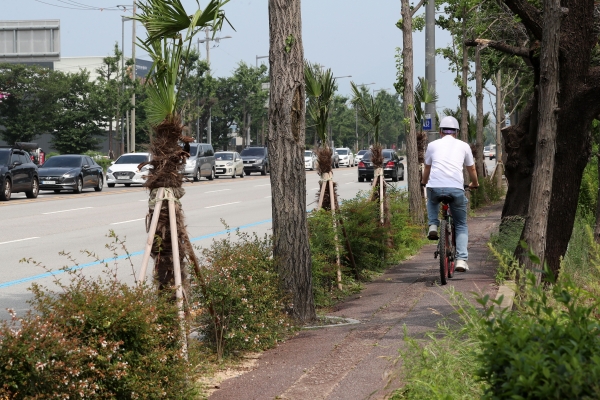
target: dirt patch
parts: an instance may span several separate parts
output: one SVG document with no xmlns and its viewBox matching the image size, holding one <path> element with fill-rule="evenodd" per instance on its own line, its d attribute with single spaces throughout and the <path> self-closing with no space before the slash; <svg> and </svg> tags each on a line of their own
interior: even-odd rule
<svg viewBox="0 0 600 400">
<path fill-rule="evenodd" d="M 209 377 L 203 377 L 197 381 L 203 386 L 206 398 L 210 397 L 215 391 L 219 390 L 223 381 L 240 376 L 255 369 L 262 354 L 263 353 L 248 353 L 241 358 L 240 362 L 234 365 L 227 366 L 225 369 L 218 371 L 213 375 Z"/>
</svg>

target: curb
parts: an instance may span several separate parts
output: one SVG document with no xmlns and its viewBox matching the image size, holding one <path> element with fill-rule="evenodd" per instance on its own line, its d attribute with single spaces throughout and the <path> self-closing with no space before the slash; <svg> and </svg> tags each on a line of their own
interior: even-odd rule
<svg viewBox="0 0 600 400">
<path fill-rule="evenodd" d="M 502 303 L 501 301 L 500 307 L 503 309 L 512 309 L 513 304 L 515 295 L 515 290 L 516 286 L 514 281 L 505 281 L 506 284 L 500 285 L 496 296 L 496 300 L 500 300 L 503 295 Z"/>
</svg>

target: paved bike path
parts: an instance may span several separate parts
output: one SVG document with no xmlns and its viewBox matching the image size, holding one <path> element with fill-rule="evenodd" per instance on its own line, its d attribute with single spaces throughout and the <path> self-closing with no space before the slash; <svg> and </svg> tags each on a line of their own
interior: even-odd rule
<svg viewBox="0 0 600 400">
<path fill-rule="evenodd" d="M 476 215 L 469 219 L 469 273 L 456 273 L 447 286 L 439 287 L 439 261 L 433 258 L 435 243 L 423 247 L 419 254 L 390 269 L 386 273 L 367 285 L 363 291 L 341 303 L 329 314 L 360 320 L 359 324 L 302 331 L 281 345 L 262 354 L 253 370 L 222 382 L 219 389 L 212 393 L 210 400 L 229 399 L 233 400 L 286 399 L 302 400 L 325 399 L 353 400 L 364 399 L 383 399 L 400 386 L 398 350 L 403 345 L 404 325 L 410 335 L 418 335 L 435 328 L 440 319 L 454 313 L 445 290 L 450 287 L 468 295 L 473 292 L 495 296 L 498 289 L 494 282 L 495 267 L 486 246 L 490 233 L 499 225 L 502 203 L 477 210 Z"/>
</svg>

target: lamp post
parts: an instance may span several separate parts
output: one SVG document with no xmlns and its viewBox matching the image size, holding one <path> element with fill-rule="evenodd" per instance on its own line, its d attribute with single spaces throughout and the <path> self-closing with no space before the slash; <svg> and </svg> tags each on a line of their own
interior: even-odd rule
<svg viewBox="0 0 600 400">
<path fill-rule="evenodd" d="M 198 39 L 198 52 L 200 43 L 206 43 L 206 58 L 208 66 L 208 76 L 210 76 L 210 41 L 214 41 L 218 42 L 223 39 L 228 39 L 233 37 L 229 36 L 214 38 L 209 38 L 209 28 L 206 28 L 205 33 L 206 34 L 205 39 Z M 209 112 L 207 126 L 207 143 L 212 145 L 211 130 L 211 112 L 213 107 L 209 106 Z"/>
<path fill-rule="evenodd" d="M 131 17 L 121 16 L 122 24 L 122 30 L 121 53 L 121 79 L 122 83 L 121 88 L 121 95 L 125 90 L 124 73 L 125 69 L 124 64 L 124 26 L 126 21 L 131 21 Z M 120 154 L 123 154 L 125 151 L 125 141 L 124 139 L 125 135 L 125 131 L 124 127 L 122 113 L 121 116 L 121 139 Z M 129 134 L 128 136 L 128 149 L 129 147 Z M 118 6 L 123 7 L 125 11 L 127 9 L 123 6 Z"/>
<path fill-rule="evenodd" d="M 354 104 L 355 112 L 355 132 L 356 138 L 355 151 L 358 152 L 358 124 L 357 109 L 356 104 Z M 358 87 L 362 87 L 366 86 L 373 85 L 376 83 L 374 82 L 370 83 L 365 83 L 357 85 Z"/>
<path fill-rule="evenodd" d="M 256 59 L 256 68 L 258 68 L 258 60 L 261 59 L 270 57 L 268 56 L 258 56 L 257 54 Z"/>
</svg>

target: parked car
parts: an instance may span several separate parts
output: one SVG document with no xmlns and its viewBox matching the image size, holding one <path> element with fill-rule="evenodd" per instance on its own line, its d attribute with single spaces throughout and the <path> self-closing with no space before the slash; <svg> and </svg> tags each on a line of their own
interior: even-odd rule
<svg viewBox="0 0 600 400">
<path fill-rule="evenodd" d="M 305 162 L 305 169 L 308 169 L 312 171 L 316 168 L 317 162 L 317 158 L 314 152 L 310 150 L 305 150 L 305 154 L 304 158 Z"/>
<path fill-rule="evenodd" d="M 391 178 L 395 183 L 399 180 L 404 180 L 404 166 L 401 162 L 404 158 L 398 156 L 394 150 L 390 149 L 383 149 L 383 166 L 384 178 Z M 372 155 L 371 151 L 367 151 L 358 165 L 358 182 L 364 182 L 364 180 L 371 181 L 374 177 L 374 167 L 371 159 Z"/>
<path fill-rule="evenodd" d="M 39 187 L 38 167 L 33 162 L 30 155 L 25 149 L 30 149 L 37 148 L 37 144 L 33 143 L 17 143 L 13 146 L 0 146 L 0 201 L 6 201 L 10 200 L 12 193 L 25 192 L 27 198 L 34 198 L 38 197 Z"/>
<path fill-rule="evenodd" d="M 339 168 L 340 164 L 340 158 L 339 154 L 334 147 L 333 149 L 332 147 L 332 168 Z"/>
<path fill-rule="evenodd" d="M 42 165 L 39 168 L 40 190 L 53 190 L 56 194 L 64 190 L 71 190 L 75 193 L 80 193 L 87 188 L 92 188 L 96 191 L 101 191 L 104 184 L 104 175 L 102 167 L 95 162 L 91 157 L 83 155 L 58 155 L 50 158 Z"/>
<path fill-rule="evenodd" d="M 127 153 L 122 155 L 115 161 L 111 163 L 111 166 L 107 169 L 106 180 L 108 187 L 113 187 L 117 184 L 123 184 L 128 187 L 132 184 L 144 184 L 146 180 L 150 166 L 146 165 L 139 169 L 138 166 L 143 163 L 150 161 L 150 153 Z"/>
<path fill-rule="evenodd" d="M 263 175 L 266 175 L 270 170 L 268 152 L 267 147 L 254 146 L 250 146 L 244 149 L 243 149 L 240 155 L 243 161 L 245 175 L 249 175 L 253 172 L 259 172 Z"/>
<path fill-rule="evenodd" d="M 218 178 L 221 176 L 229 176 L 233 178 L 240 176 L 242 179 L 244 176 L 244 165 L 239 153 L 227 151 L 228 152 L 218 152 L 214 154 L 215 162 L 216 173 L 215 177 Z"/>
<path fill-rule="evenodd" d="M 358 164 L 362 159 L 364 155 L 365 154 L 366 154 L 368 150 L 360 150 L 356 153 L 355 158 L 355 163 Z"/>
<path fill-rule="evenodd" d="M 185 176 L 192 177 L 195 182 L 198 182 L 203 176 L 209 180 L 213 180 L 216 174 L 215 153 L 212 145 L 205 143 L 190 143 L 190 156 L 187 160 L 183 171 Z"/>
<path fill-rule="evenodd" d="M 490 145 L 492 146 L 485 146 L 484 149 L 483 153 L 484 157 L 489 157 L 490 160 L 494 159 L 496 155 L 496 146 L 494 145 Z"/>
<path fill-rule="evenodd" d="M 355 165 L 354 156 L 352 152 L 349 148 L 337 148 L 336 150 L 339 155 L 339 166 L 354 167 Z"/>
</svg>

